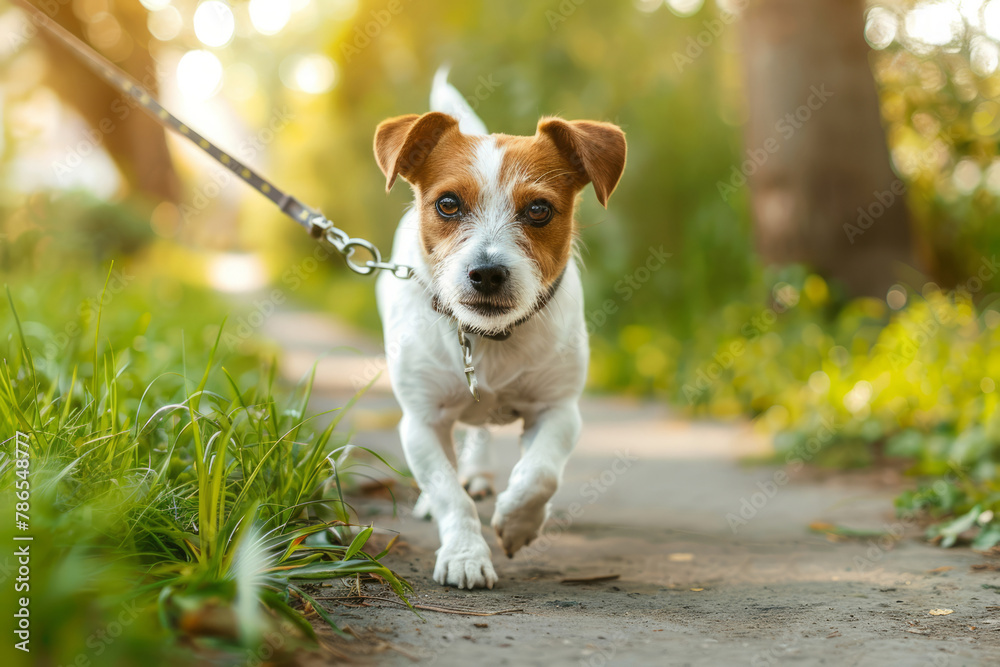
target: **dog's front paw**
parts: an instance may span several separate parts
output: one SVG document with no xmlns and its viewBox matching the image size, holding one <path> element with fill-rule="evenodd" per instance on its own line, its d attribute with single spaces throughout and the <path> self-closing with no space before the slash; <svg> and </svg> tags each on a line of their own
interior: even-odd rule
<svg viewBox="0 0 1000 667">
<path fill-rule="evenodd" d="M 489 473 L 475 473 L 464 480 L 463 485 L 470 497 L 478 501 L 494 495 L 493 479 L 493 475 Z"/>
<path fill-rule="evenodd" d="M 555 490 L 554 483 L 541 485 L 530 494 L 521 494 L 509 488 L 498 496 L 495 510 L 491 523 L 496 532 L 500 543 L 508 557 L 512 557 L 519 550 L 537 538 L 547 516 L 548 502 Z"/>
<path fill-rule="evenodd" d="M 454 586 L 460 589 L 487 588 L 492 589 L 497 580 L 497 576 L 491 561 L 490 550 L 484 539 L 479 535 L 453 540 L 439 549 L 433 578 L 438 584 Z"/>
</svg>

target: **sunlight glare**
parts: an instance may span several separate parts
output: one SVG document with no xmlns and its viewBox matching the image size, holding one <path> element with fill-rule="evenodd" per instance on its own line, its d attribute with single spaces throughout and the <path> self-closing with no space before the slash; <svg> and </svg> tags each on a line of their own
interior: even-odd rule
<svg viewBox="0 0 1000 667">
<path fill-rule="evenodd" d="M 976 36 L 970 44 L 970 65 L 974 73 L 984 77 L 993 74 L 997 69 L 1000 64 L 1000 51 L 995 41 L 982 37 Z"/>
<path fill-rule="evenodd" d="M 267 284 L 267 274 L 262 261 L 258 255 L 242 253 L 223 253 L 215 256 L 209 261 L 207 278 L 209 283 L 213 288 L 230 293 L 253 291 L 259 289 Z"/>
<path fill-rule="evenodd" d="M 171 0 L 139 0 L 143 7 L 150 11 L 154 11 L 161 10 L 167 7 L 171 4 Z"/>
<path fill-rule="evenodd" d="M 178 36 L 183 26 L 183 20 L 179 11 L 170 5 L 162 9 L 150 12 L 147 19 L 147 27 L 151 35 L 157 40 L 166 42 L 173 39 Z"/>
<path fill-rule="evenodd" d="M 992 0 L 983 8 L 982 15 L 983 29 L 988 36 L 994 39 L 1000 40 L 1000 0 Z"/>
<path fill-rule="evenodd" d="M 183 95 L 191 100 L 202 101 L 207 100 L 219 90 L 222 80 L 223 68 L 218 58 L 210 52 L 203 50 L 192 50 L 183 55 L 177 65 L 177 85 Z"/>
<path fill-rule="evenodd" d="M 292 82 L 297 89 L 310 94 L 321 94 L 332 88 L 336 80 L 336 71 L 334 63 L 327 57 L 321 54 L 312 54 L 300 58 L 295 64 L 292 71 Z"/>
<path fill-rule="evenodd" d="M 281 31 L 287 24 L 291 16 L 291 4 L 286 0 L 250 0 L 248 8 L 252 24 L 259 33 L 266 35 L 272 35 Z"/>
<path fill-rule="evenodd" d="M 703 0 L 666 0 L 667 7 L 676 15 L 682 17 L 688 17 L 698 12 L 703 5 Z"/>
<path fill-rule="evenodd" d="M 873 49 L 880 50 L 889 46 L 896 37 L 898 29 L 898 19 L 895 13 L 882 7 L 874 7 L 868 13 L 864 33 L 867 41 Z"/>
<path fill-rule="evenodd" d="M 984 4 L 985 0 L 958 0 L 959 11 L 969 25 L 975 27 L 979 27 L 981 23 L 981 11 Z"/>
<path fill-rule="evenodd" d="M 209 0 L 199 5 L 194 14 L 193 24 L 196 37 L 204 44 L 211 47 L 221 47 L 230 42 L 235 32 L 235 19 L 232 11 L 228 5 L 218 0 Z"/>
<path fill-rule="evenodd" d="M 953 42 L 960 34 L 963 28 L 962 20 L 957 8 L 953 4 L 944 2 L 922 3 L 907 13 L 904 24 L 908 36 L 923 44 L 933 46 L 944 46 Z"/>
</svg>

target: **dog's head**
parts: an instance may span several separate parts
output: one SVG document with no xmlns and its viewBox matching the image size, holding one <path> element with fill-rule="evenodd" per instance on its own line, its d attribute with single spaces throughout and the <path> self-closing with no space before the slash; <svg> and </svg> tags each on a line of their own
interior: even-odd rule
<svg viewBox="0 0 1000 667">
<path fill-rule="evenodd" d="M 580 189 L 592 182 L 600 204 L 605 205 L 623 173 L 626 156 L 625 134 L 618 127 L 609 123 L 542 118 L 533 137 L 494 134 L 486 136 L 462 134 L 454 117 L 438 112 L 389 118 L 377 127 L 374 144 L 376 159 L 387 180 L 387 191 L 400 175 L 412 186 L 420 221 L 419 235 L 430 271 L 431 288 L 440 310 L 451 313 L 467 330 L 499 335 L 532 314 L 549 297 L 570 260 L 576 229 L 573 210 Z"/>
</svg>

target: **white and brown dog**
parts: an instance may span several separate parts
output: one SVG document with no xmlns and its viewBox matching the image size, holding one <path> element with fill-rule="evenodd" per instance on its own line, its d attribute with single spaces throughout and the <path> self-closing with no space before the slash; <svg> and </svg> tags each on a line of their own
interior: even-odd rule
<svg viewBox="0 0 1000 667">
<path fill-rule="evenodd" d="M 411 185 L 416 200 L 400 221 L 394 242 L 392 260 L 415 268 L 414 280 L 406 281 L 384 274 L 376 285 L 393 391 L 403 411 L 400 432 L 406 458 L 423 494 L 419 502 L 438 522 L 441 543 L 434 572 L 435 581 L 461 588 L 493 587 L 497 579 L 472 496 L 492 492 L 488 463 L 489 425 L 523 419 L 522 454 L 497 502 L 491 523 L 508 557 L 538 536 L 565 465 L 582 429 L 578 403 L 584 385 L 589 355 L 580 272 L 573 258 L 577 229 L 573 211 L 581 189 L 592 182 L 599 202 L 604 206 L 623 173 L 626 156 L 625 134 L 614 124 L 542 118 L 533 137 L 491 134 L 442 72 L 435 77 L 429 114 L 394 117 L 379 124 L 374 141 L 375 157 L 387 180 L 387 191 L 399 175 Z M 467 333 L 479 389 L 479 401 L 470 391 L 457 329 Z M 457 422 L 471 426 L 460 462 L 456 456 L 453 434 Z"/>
</svg>

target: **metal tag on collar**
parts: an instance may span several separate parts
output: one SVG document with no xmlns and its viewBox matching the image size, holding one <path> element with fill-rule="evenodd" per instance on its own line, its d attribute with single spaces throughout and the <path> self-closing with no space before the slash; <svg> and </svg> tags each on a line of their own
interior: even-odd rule
<svg viewBox="0 0 1000 667">
<path fill-rule="evenodd" d="M 478 387 L 478 382 L 472 359 L 471 341 L 467 338 L 465 333 L 459 325 L 457 329 L 459 342 L 462 349 L 463 355 L 464 370 L 469 388 L 475 400 L 478 402 L 480 398 Z"/>
</svg>

